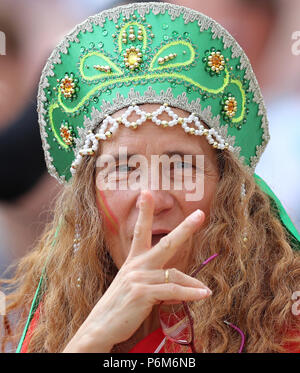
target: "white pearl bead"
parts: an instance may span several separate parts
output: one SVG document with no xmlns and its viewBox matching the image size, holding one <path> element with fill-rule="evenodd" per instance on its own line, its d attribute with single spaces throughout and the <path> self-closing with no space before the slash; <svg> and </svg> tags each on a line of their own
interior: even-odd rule
<svg viewBox="0 0 300 373">
<path fill-rule="evenodd" d="M 216 135 L 216 139 L 219 143 L 220 142 L 222 138 L 221 137 L 220 135 Z"/>
</svg>

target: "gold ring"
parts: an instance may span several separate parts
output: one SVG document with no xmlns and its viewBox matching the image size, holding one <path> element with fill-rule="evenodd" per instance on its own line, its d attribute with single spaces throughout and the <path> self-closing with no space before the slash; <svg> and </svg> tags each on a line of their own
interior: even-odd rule
<svg viewBox="0 0 300 373">
<path fill-rule="evenodd" d="M 169 283 L 169 271 L 167 268 L 164 273 L 164 275 L 165 283 Z"/>
</svg>

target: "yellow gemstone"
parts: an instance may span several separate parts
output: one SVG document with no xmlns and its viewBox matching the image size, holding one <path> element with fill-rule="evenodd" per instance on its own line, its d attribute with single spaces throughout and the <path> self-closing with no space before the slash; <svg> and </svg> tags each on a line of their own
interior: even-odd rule
<svg viewBox="0 0 300 373">
<path fill-rule="evenodd" d="M 133 65 L 137 62 L 138 58 L 137 53 L 134 51 L 133 51 L 129 53 L 128 56 L 128 61 L 130 65 Z"/>
</svg>

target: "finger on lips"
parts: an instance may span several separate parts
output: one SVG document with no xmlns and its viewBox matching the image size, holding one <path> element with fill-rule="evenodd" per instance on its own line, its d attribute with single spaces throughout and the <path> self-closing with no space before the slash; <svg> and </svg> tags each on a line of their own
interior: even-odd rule
<svg viewBox="0 0 300 373">
<path fill-rule="evenodd" d="M 156 246 L 154 246 L 147 254 L 149 262 L 150 260 L 152 268 L 162 267 L 166 262 L 172 258 L 178 248 L 183 245 L 200 226 L 204 221 L 205 216 L 203 212 L 198 209 L 190 215 L 181 223 L 167 235 L 162 238 Z"/>
</svg>

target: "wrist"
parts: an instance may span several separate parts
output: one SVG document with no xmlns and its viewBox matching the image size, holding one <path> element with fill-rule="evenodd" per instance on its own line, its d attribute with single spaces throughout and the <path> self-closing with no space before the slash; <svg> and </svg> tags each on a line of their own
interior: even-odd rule
<svg viewBox="0 0 300 373">
<path fill-rule="evenodd" d="M 101 331 L 98 326 L 97 330 L 88 328 L 83 332 L 78 331 L 65 348 L 63 352 L 66 353 L 108 353 L 112 350 L 113 344 L 109 343 L 110 342 L 104 338 L 106 334 L 104 330 Z"/>
</svg>

